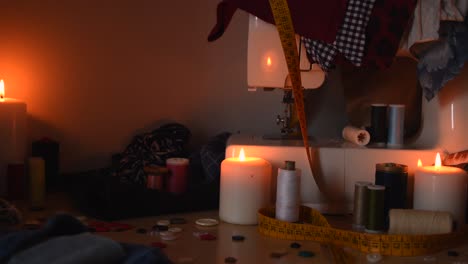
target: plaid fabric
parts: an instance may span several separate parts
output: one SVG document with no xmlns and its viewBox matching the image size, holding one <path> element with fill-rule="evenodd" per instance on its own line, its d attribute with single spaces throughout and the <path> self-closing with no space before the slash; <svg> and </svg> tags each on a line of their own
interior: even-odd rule
<svg viewBox="0 0 468 264">
<path fill-rule="evenodd" d="M 324 42 L 303 37 L 302 40 L 304 42 L 309 60 L 313 63 L 318 63 L 324 71 L 328 71 L 334 67 L 334 61 L 339 51 L 347 60 L 357 66 L 361 66 L 364 53 L 366 36 L 365 32 L 369 19 L 371 15 L 375 0 L 348 0 L 347 6 L 343 22 L 339 29 L 335 40 L 333 44 L 328 44 Z"/>
</svg>

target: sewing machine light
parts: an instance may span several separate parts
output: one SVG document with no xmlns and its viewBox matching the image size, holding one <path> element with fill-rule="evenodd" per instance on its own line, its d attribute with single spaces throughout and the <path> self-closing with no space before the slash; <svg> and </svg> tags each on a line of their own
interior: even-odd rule
<svg viewBox="0 0 468 264">
<path fill-rule="evenodd" d="M 285 88 L 285 82 L 288 75 L 288 71 L 281 44 L 276 27 L 261 20 L 254 16 L 250 15 L 249 20 L 247 71 L 249 87 L 278 88 Z M 300 60 L 301 75 L 303 87 L 306 89 L 320 87 L 325 79 L 325 75 L 319 66 L 310 64 L 306 55 L 305 48 L 300 44 L 300 37 L 296 35 L 298 45 L 301 49 Z"/>
</svg>

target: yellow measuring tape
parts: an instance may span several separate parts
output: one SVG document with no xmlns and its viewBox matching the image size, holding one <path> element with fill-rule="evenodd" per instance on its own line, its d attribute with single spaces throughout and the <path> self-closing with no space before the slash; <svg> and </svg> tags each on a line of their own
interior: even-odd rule
<svg viewBox="0 0 468 264">
<path fill-rule="evenodd" d="M 291 223 L 282 221 L 275 219 L 275 212 L 273 208 L 265 208 L 260 210 L 258 215 L 259 219 L 258 229 L 261 234 L 281 239 L 296 240 L 306 240 L 333 245 L 341 247 L 348 247 L 366 253 L 377 253 L 390 256 L 414 256 L 430 254 L 443 250 L 452 248 L 468 241 L 468 229 L 466 228 L 462 231 L 445 234 L 423 235 L 405 235 L 373 234 L 344 230 L 331 227 L 325 217 L 315 210 L 308 207 L 302 206 L 300 215 L 301 223 Z"/>
<path fill-rule="evenodd" d="M 307 125 L 304 106 L 304 97 L 301 79 L 299 55 L 298 54 L 294 29 L 288 5 L 286 0 L 269 0 L 270 5 L 279 34 L 287 64 L 288 70 L 292 85 L 292 89 L 294 101 L 302 135 L 303 142 L 305 147 L 310 168 L 313 171 L 314 166 L 312 161 L 313 157 L 309 149 L 309 143 L 307 131 Z M 326 192 L 324 185 L 317 173 L 312 173 L 316 184 L 321 193 L 325 195 L 328 198 L 332 198 Z"/>
</svg>

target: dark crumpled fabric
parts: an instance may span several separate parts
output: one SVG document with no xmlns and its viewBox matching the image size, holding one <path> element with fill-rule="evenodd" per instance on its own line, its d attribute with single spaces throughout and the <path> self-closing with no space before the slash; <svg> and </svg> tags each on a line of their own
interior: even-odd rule
<svg viewBox="0 0 468 264">
<path fill-rule="evenodd" d="M 425 46 L 423 51 L 413 51 L 419 59 L 417 69 L 419 81 L 425 97 L 428 101 L 434 98 L 436 94 L 440 91 L 447 82 L 455 78 L 461 71 L 465 63 L 468 59 L 468 21 L 466 18 L 464 22 L 441 21 L 439 32 L 439 40 Z"/>
<path fill-rule="evenodd" d="M 346 7 L 347 0 L 309 0 L 305 1 L 299 0 L 288 0 L 288 3 L 294 27 L 296 33 L 304 37 L 316 40 L 320 40 L 332 44 L 335 39 L 337 31 L 343 20 Z M 221 37 L 227 28 L 234 14 L 238 8 L 243 10 L 269 23 L 274 24 L 274 20 L 268 0 L 223 0 L 218 4 L 217 11 L 217 23 L 209 34 L 208 41 L 214 41 Z"/>
<path fill-rule="evenodd" d="M 205 177 L 207 182 L 216 181 L 220 180 L 220 167 L 221 163 L 225 158 L 225 153 L 226 145 L 227 141 L 231 134 L 232 133 L 224 132 L 212 138 L 201 148 L 200 152 L 201 158 L 201 162 L 203 166 Z"/>
<path fill-rule="evenodd" d="M 165 161 L 167 158 L 178 157 L 188 157 L 185 148 L 191 136 L 191 133 L 188 128 L 180 124 L 173 123 L 162 126 L 151 132 L 142 134 L 135 136 L 130 144 L 126 148 L 122 155 L 117 169 L 116 174 L 123 182 L 134 183 L 141 185 L 146 185 L 146 175 L 144 171 L 144 167 L 150 165 L 165 166 Z"/>
<path fill-rule="evenodd" d="M 373 68 L 386 68 L 390 66 L 394 59 L 400 44 L 400 42 L 405 30 L 409 24 L 417 2 L 416 0 L 377 0 L 374 5 L 373 11 L 366 30 L 366 51 L 363 60 L 363 66 Z"/>
</svg>

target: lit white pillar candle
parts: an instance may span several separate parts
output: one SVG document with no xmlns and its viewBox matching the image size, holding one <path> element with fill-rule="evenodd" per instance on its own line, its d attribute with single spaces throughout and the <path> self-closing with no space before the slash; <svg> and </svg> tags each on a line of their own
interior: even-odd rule
<svg viewBox="0 0 468 264">
<path fill-rule="evenodd" d="M 0 195 L 6 192 L 5 185 L 6 187 L 5 181 L 7 164 L 20 163 L 24 163 L 26 155 L 26 125 L 27 121 L 26 108 L 26 103 L 15 99 L 5 97 L 5 89 L 3 80 L 0 80 L 0 140 L 1 144 L 0 151 Z"/>
<path fill-rule="evenodd" d="M 270 203 L 270 188 L 272 167 L 270 163 L 262 158 L 254 157 L 245 157 L 244 150 L 241 149 L 239 157 L 233 157 L 225 159 L 221 165 L 220 195 L 219 214 L 220 219 L 226 222 L 236 224 L 257 224 L 257 213 L 258 209 L 268 206 Z"/>
<path fill-rule="evenodd" d="M 457 229 L 464 225 L 465 221 L 465 212 L 466 208 L 468 175 L 464 170 L 455 167 L 441 166 L 441 162 L 439 152 L 437 154 L 435 166 L 421 166 L 417 168 L 414 181 L 414 209 L 451 212 L 453 218 L 456 223 Z"/>
</svg>

